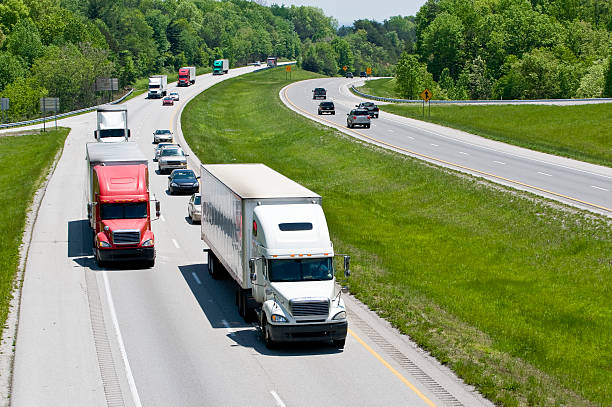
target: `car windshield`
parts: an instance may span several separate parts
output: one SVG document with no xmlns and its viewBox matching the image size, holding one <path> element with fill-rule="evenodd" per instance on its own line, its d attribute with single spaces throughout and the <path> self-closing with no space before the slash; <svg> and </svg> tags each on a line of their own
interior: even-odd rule
<svg viewBox="0 0 612 407">
<path fill-rule="evenodd" d="M 358 111 L 354 111 L 353 114 L 357 116 L 364 115 L 369 115 L 369 112 L 365 110 L 356 110 Z"/>
<path fill-rule="evenodd" d="M 101 204 L 100 207 L 100 215 L 102 220 L 125 219 L 132 219 L 147 218 L 147 202 L 139 202 L 135 203 L 123 203 Z"/>
<path fill-rule="evenodd" d="M 161 151 L 161 155 L 164 156 L 183 156 L 184 154 L 181 150 L 174 148 L 166 148 Z"/>
<path fill-rule="evenodd" d="M 302 259 L 287 259 L 269 260 L 269 276 L 271 282 L 313 281 L 331 280 L 333 277 L 333 267 L 332 258 L 326 258 Z"/>
<path fill-rule="evenodd" d="M 326 107 L 327 108 L 332 107 L 334 106 L 332 102 L 323 102 L 319 105 L 322 107 Z"/>
<path fill-rule="evenodd" d="M 170 130 L 156 130 L 156 134 L 169 134 L 171 133 Z"/>
<path fill-rule="evenodd" d="M 150 85 L 149 86 L 150 89 L 155 89 L 160 88 L 160 85 L 152 84 Z"/>
<path fill-rule="evenodd" d="M 195 178 L 195 175 L 193 171 L 189 170 L 184 170 L 180 171 L 174 171 L 172 174 L 172 178 L 175 179 L 182 179 Z"/>
<path fill-rule="evenodd" d="M 199 205 L 201 204 L 201 197 L 200 195 L 196 195 L 194 199 L 194 204 Z"/>
</svg>

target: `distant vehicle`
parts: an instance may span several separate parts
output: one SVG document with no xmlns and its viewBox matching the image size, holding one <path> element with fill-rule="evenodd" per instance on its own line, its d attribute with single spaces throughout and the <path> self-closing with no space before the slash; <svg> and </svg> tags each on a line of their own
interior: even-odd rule
<svg viewBox="0 0 612 407">
<path fill-rule="evenodd" d="M 267 60 L 267 66 L 270 67 L 276 67 L 278 64 L 278 57 L 268 57 Z"/>
<path fill-rule="evenodd" d="M 167 142 L 171 143 L 173 140 L 173 134 L 170 130 L 164 129 L 157 129 L 153 134 L 153 141 L 154 143 Z"/>
<path fill-rule="evenodd" d="M 313 99 L 326 99 L 326 89 L 318 87 L 313 90 Z"/>
<path fill-rule="evenodd" d="M 194 193 L 199 192 L 199 183 L 198 178 L 192 169 L 174 169 L 168 178 L 168 189 L 170 194 L 181 193 Z"/>
<path fill-rule="evenodd" d="M 360 72 L 360 77 L 367 77 L 367 73 L 365 71 L 361 71 L 363 72 Z"/>
<path fill-rule="evenodd" d="M 346 74 L 346 78 L 353 78 L 353 73 L 351 72 L 347 72 Z"/>
<path fill-rule="evenodd" d="M 167 95 L 167 75 L 155 75 L 150 77 L 149 78 L 149 86 L 148 97 L 149 99 L 156 98 L 161 98 Z"/>
<path fill-rule="evenodd" d="M 333 102 L 329 101 L 323 101 L 325 102 L 320 102 L 318 109 L 318 115 L 322 115 L 324 113 L 330 113 L 331 115 L 335 115 L 335 107 Z"/>
<path fill-rule="evenodd" d="M 370 117 L 378 118 L 379 116 L 379 109 L 377 105 L 372 102 L 362 102 L 358 105 L 354 105 L 360 109 L 365 109 L 369 111 L 370 115 Z"/>
<path fill-rule="evenodd" d="M 187 169 L 187 156 L 180 147 L 169 146 L 162 149 L 159 156 L 158 161 L 158 168 L 160 175 L 168 171 L 175 169 Z"/>
<path fill-rule="evenodd" d="M 370 118 L 369 111 L 364 109 L 354 109 L 349 113 L 347 115 L 347 127 L 352 128 L 358 125 L 366 128 L 370 128 L 371 123 Z"/>
<path fill-rule="evenodd" d="M 227 59 L 218 59 L 220 60 L 215 60 L 213 63 L 213 75 L 216 75 L 227 74 L 229 69 L 229 60 Z"/>
<path fill-rule="evenodd" d="M 175 91 L 173 92 L 171 92 L 169 96 L 175 101 L 179 101 L 180 99 L 179 93 Z"/>
<path fill-rule="evenodd" d="M 172 97 L 168 96 L 163 98 L 162 105 L 174 105 L 174 99 Z"/>
<path fill-rule="evenodd" d="M 164 143 L 158 143 L 155 149 L 155 155 L 153 161 L 155 161 L 157 162 L 162 149 L 167 146 L 174 146 L 178 147 L 178 145 L 176 144 L 166 142 Z"/>
<path fill-rule="evenodd" d="M 94 130 L 94 138 L 100 142 L 119 142 L 128 141 L 130 134 L 127 121 L 127 106 L 122 104 L 118 105 L 102 105 L 97 108 L 97 130 Z"/>
<path fill-rule="evenodd" d="M 201 195 L 198 193 L 194 193 L 191 197 L 188 203 L 188 216 L 192 223 L 197 222 L 201 222 Z"/>
<path fill-rule="evenodd" d="M 256 66 L 261 66 L 261 61 L 255 61 L 254 64 Z"/>
<path fill-rule="evenodd" d="M 196 78 L 196 67 L 181 67 L 178 72 L 178 82 L 177 86 L 190 86 L 191 84 L 195 84 Z"/>
</svg>

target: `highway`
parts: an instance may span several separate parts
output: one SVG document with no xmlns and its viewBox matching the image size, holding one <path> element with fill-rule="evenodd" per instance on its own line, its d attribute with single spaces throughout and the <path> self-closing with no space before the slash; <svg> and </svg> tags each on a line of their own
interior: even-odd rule
<svg viewBox="0 0 612 407">
<path fill-rule="evenodd" d="M 381 110 L 379 119 L 372 119 L 371 128 L 347 129 L 346 124 L 346 114 L 358 103 L 366 100 L 351 93 L 348 89 L 349 84 L 362 81 L 361 79 L 327 78 L 298 82 L 281 89 L 280 96 L 286 105 L 304 116 L 340 130 L 352 137 L 430 162 L 516 188 L 532 192 L 539 195 L 612 217 L 612 168 L 590 164 L 570 159 L 537 152 L 480 137 L 456 130 L 391 114 Z M 336 115 L 317 116 L 317 107 L 320 100 L 312 100 L 312 90 L 316 87 L 323 87 L 327 89 L 328 100 L 335 101 Z"/>
<path fill-rule="evenodd" d="M 157 262 L 153 269 L 112 268 L 98 269 L 91 250 L 91 234 L 86 218 L 85 144 L 94 140 L 95 112 L 60 120 L 58 124 L 71 128 L 64 150 L 47 187 L 34 228 L 24 278 L 15 355 L 11 405 L 16 407 L 45 406 L 288 406 L 488 406 L 492 405 L 352 297 L 345 296 L 349 313 L 349 334 L 344 351 L 322 344 L 293 344 L 271 351 L 265 347 L 257 328 L 239 318 L 234 298 L 235 286 L 232 280 L 213 280 L 209 277 L 199 226 L 190 224 L 186 216 L 188 196 L 171 196 L 166 193 L 167 177 L 156 173 L 156 164 L 149 162 L 150 189 L 161 202 L 161 218 L 152 223 L 156 238 Z M 249 72 L 256 68 L 235 68 L 222 77 L 200 76 L 194 86 L 178 89 L 182 100 L 173 106 L 162 106 L 160 100 L 146 100 L 143 94 L 127 102 L 132 138 L 148 156 L 153 157 L 152 132 L 158 128 L 171 128 L 186 150 L 190 151 L 181 136 L 179 120 L 181 109 L 190 98 L 222 79 Z M 200 162 L 191 154 L 190 166 L 196 170 Z"/>
</svg>

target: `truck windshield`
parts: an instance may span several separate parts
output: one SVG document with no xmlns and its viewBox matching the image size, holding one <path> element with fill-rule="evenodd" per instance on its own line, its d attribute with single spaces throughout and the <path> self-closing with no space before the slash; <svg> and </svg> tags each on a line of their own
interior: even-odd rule
<svg viewBox="0 0 612 407">
<path fill-rule="evenodd" d="M 147 218 L 147 202 L 139 202 L 135 203 L 122 203 L 102 204 L 100 207 L 101 220 L 126 219 L 132 219 Z"/>
<path fill-rule="evenodd" d="M 271 282 L 315 281 L 330 280 L 333 278 L 333 264 L 331 258 L 317 258 L 313 259 L 281 259 L 269 261 L 269 278 Z"/>
<path fill-rule="evenodd" d="M 160 85 L 154 84 L 150 84 L 149 87 L 151 89 L 161 88 L 160 87 Z"/>
<path fill-rule="evenodd" d="M 103 129 L 105 130 L 100 130 L 99 133 L 100 138 L 113 137 L 125 137 L 125 133 L 124 129 Z"/>
</svg>

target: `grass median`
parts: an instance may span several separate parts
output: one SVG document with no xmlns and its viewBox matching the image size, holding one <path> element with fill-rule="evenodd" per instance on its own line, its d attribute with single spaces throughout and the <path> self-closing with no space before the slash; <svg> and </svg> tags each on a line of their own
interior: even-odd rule
<svg viewBox="0 0 612 407">
<path fill-rule="evenodd" d="M 65 127 L 60 129 L 41 133 L 21 135 L 0 136 L 0 277 L 0 318 L 2 322 L 0 330 L 0 338 L 7 315 L 15 276 L 19 262 L 19 251 L 25 226 L 26 216 L 35 192 L 40 186 L 53 162 L 56 155 L 63 147 L 68 131 Z"/>
<path fill-rule="evenodd" d="M 610 358 L 612 351 L 612 302 L 610 274 L 612 270 L 612 234 L 609 220 L 472 177 L 466 176 L 353 140 L 336 131 L 314 123 L 288 110 L 278 99 L 278 92 L 287 82 L 282 68 L 246 75 L 217 84 L 189 103 L 182 116 L 182 130 L 193 151 L 205 163 L 262 162 L 322 195 L 323 204 L 336 250 L 353 255 L 350 291 L 477 388 L 489 399 L 502 405 L 609 405 L 612 401 Z M 297 69 L 292 72 L 293 81 L 317 76 Z"/>
</svg>

